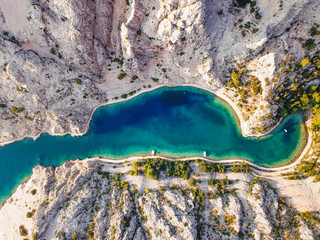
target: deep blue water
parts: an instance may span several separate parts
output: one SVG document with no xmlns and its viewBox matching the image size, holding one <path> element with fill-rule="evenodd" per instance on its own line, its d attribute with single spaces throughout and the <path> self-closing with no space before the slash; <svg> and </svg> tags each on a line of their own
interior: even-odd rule
<svg viewBox="0 0 320 240">
<path fill-rule="evenodd" d="M 0 200 L 9 196 L 16 186 L 26 177 L 30 175 L 33 167 L 38 164 L 57 166 L 70 159 L 104 156 L 116 159 L 139 155 L 150 155 L 152 150 L 157 150 L 159 155 L 175 157 L 190 156 L 202 156 L 202 151 L 207 151 L 209 157 L 214 159 L 233 158 L 243 158 L 263 166 L 274 166 L 288 162 L 302 146 L 304 131 L 301 115 L 288 116 L 277 129 L 267 136 L 259 139 L 242 137 L 233 115 L 228 107 L 210 93 L 190 87 L 179 87 L 177 88 L 161 88 L 127 101 L 99 108 L 95 113 L 91 122 L 89 132 L 85 135 L 80 137 L 62 136 L 52 136 L 45 134 L 35 141 L 29 138 L 0 148 Z"/>
</svg>

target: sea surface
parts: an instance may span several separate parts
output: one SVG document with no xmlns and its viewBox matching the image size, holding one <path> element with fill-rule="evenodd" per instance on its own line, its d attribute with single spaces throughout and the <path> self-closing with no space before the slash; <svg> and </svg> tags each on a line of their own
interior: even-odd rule
<svg viewBox="0 0 320 240">
<path fill-rule="evenodd" d="M 246 159 L 262 166 L 278 166 L 288 163 L 304 147 L 303 140 L 305 133 L 301 115 L 293 115 L 286 118 L 272 133 L 259 139 L 242 137 L 234 114 L 230 108 L 218 98 L 206 91 L 190 87 L 178 87 L 174 88 L 164 87 L 138 96 L 130 100 L 98 108 L 93 116 L 88 133 L 80 137 L 43 135 L 35 141 L 29 138 L 5 146 L 0 148 L 0 201 L 9 196 L 15 188 L 22 180 L 30 175 L 34 166 L 38 164 L 47 166 L 51 165 L 58 166 L 69 159 L 81 159 L 98 156 L 115 159 L 121 159 L 138 155 L 142 156 L 151 155 L 151 150 L 156 150 L 157 154 L 162 156 L 177 157 L 203 156 L 203 151 L 207 152 L 209 158 L 216 159 L 224 159 L 237 158 Z"/>
</svg>

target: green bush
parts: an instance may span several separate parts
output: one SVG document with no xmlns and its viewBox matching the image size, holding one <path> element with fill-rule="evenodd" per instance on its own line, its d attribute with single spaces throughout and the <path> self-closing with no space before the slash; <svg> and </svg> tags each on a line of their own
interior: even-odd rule
<svg viewBox="0 0 320 240">
<path fill-rule="evenodd" d="M 208 173 L 224 173 L 226 169 L 225 170 L 225 166 L 222 162 L 222 164 L 216 163 L 210 163 L 203 160 L 199 162 L 199 165 L 202 171 Z"/>
<path fill-rule="evenodd" d="M 22 108 L 16 107 L 12 107 L 11 110 L 13 113 L 17 114 L 25 110 L 22 106 Z"/>
<path fill-rule="evenodd" d="M 239 86 L 240 84 L 241 73 L 237 73 L 237 72 L 233 70 L 231 74 L 231 79 L 234 86 Z"/>
<path fill-rule="evenodd" d="M 317 27 L 313 26 L 310 30 L 310 35 L 313 36 L 320 35 L 320 31 L 317 30 Z"/>
<path fill-rule="evenodd" d="M 129 94 L 125 94 L 121 95 L 121 98 L 126 99 L 128 95 Z"/>
<path fill-rule="evenodd" d="M 73 240 L 77 240 L 79 238 L 79 234 L 75 232 L 72 234 L 71 240 L 72 239 Z"/>
<path fill-rule="evenodd" d="M 317 217 L 312 215 L 311 212 L 301 212 L 300 214 L 301 218 L 305 220 L 307 222 L 311 223 L 312 225 L 316 225 L 320 223 L 320 219 Z"/>
<path fill-rule="evenodd" d="M 120 80 L 122 80 L 127 74 L 128 73 L 122 72 L 118 75 L 117 79 L 118 78 Z"/>
<path fill-rule="evenodd" d="M 23 117 L 27 120 L 31 121 L 35 120 L 34 119 L 28 116 Z"/>
<path fill-rule="evenodd" d="M 315 40 L 313 39 L 307 39 L 305 43 L 304 42 L 303 47 L 310 51 L 314 49 L 316 45 L 315 44 Z"/>
<path fill-rule="evenodd" d="M 281 113 L 281 117 L 283 117 L 283 118 L 287 116 L 288 114 L 288 110 L 286 108 L 282 108 L 281 111 L 280 115 Z"/>
<path fill-rule="evenodd" d="M 79 85 L 83 84 L 82 83 L 81 79 L 77 78 L 76 77 L 75 82 Z"/>
<path fill-rule="evenodd" d="M 248 164 L 245 163 L 247 162 L 243 162 L 239 164 L 234 163 L 232 169 L 231 167 L 231 171 L 235 173 L 242 172 L 247 173 L 251 173 L 252 169 Z"/>
<path fill-rule="evenodd" d="M 304 58 L 300 63 L 301 66 L 303 67 L 307 66 L 310 62 L 308 57 L 306 58 Z"/>
<path fill-rule="evenodd" d="M 27 230 L 24 226 L 25 225 L 20 225 L 19 227 L 19 231 L 21 236 L 27 236 L 28 235 L 28 231 Z"/>
<path fill-rule="evenodd" d="M 196 185 L 196 180 L 194 178 L 190 178 L 188 181 L 189 185 L 193 187 L 194 186 Z"/>
<path fill-rule="evenodd" d="M 37 240 L 38 238 L 38 232 L 34 232 L 36 233 L 33 233 L 32 238 L 32 240 Z"/>
<path fill-rule="evenodd" d="M 144 170 L 144 174 L 149 178 L 155 179 L 158 180 L 161 172 L 165 172 L 167 177 L 178 177 L 182 178 L 186 180 L 190 177 L 192 170 L 188 162 L 177 161 L 173 162 L 169 161 L 166 161 L 162 159 L 147 159 L 142 162 Z"/>
<path fill-rule="evenodd" d="M 57 53 L 55 49 L 53 48 L 51 48 L 50 51 L 51 54 L 55 55 Z"/>
<path fill-rule="evenodd" d="M 262 94 L 262 89 L 261 84 L 258 78 L 256 77 L 254 77 L 252 81 L 252 86 L 254 95 Z"/>
<path fill-rule="evenodd" d="M 34 208 L 31 212 L 27 212 L 26 217 L 29 218 L 30 218 L 34 215 L 35 211 Z"/>
<path fill-rule="evenodd" d="M 235 4 L 240 7 L 243 8 L 249 3 L 251 3 L 251 0 L 234 0 Z"/>
<path fill-rule="evenodd" d="M 262 17 L 259 12 L 257 12 L 255 13 L 255 17 L 257 20 L 261 20 Z"/>
</svg>

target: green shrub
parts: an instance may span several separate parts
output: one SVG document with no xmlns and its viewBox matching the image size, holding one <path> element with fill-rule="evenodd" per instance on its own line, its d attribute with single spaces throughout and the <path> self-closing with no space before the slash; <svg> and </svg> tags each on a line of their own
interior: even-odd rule
<svg viewBox="0 0 320 240">
<path fill-rule="evenodd" d="M 167 177 L 178 177 L 182 178 L 186 180 L 188 179 L 192 170 L 188 162 L 174 161 L 176 162 L 166 161 L 162 159 L 147 159 L 142 162 L 145 176 L 146 176 L 153 179 L 158 180 L 161 172 L 165 172 Z"/>
<path fill-rule="evenodd" d="M 255 13 L 255 17 L 257 20 L 261 20 L 262 17 L 259 12 L 257 12 Z"/>
<path fill-rule="evenodd" d="M 194 178 L 190 178 L 188 181 L 189 185 L 191 186 L 195 186 L 196 184 L 196 180 Z"/>
<path fill-rule="evenodd" d="M 313 181 L 314 182 L 320 182 L 320 173 L 316 175 Z"/>
<path fill-rule="evenodd" d="M 20 225 L 19 227 L 19 231 L 21 236 L 27 236 L 28 235 L 28 231 L 27 230 L 24 226 L 25 225 Z"/>
<path fill-rule="evenodd" d="M 50 51 L 51 54 L 55 55 L 57 53 L 55 49 L 53 48 L 51 48 Z"/>
<path fill-rule="evenodd" d="M 34 119 L 28 116 L 23 117 L 27 120 L 31 121 L 35 120 Z"/>
<path fill-rule="evenodd" d="M 312 215 L 311 212 L 301 212 L 300 214 L 301 218 L 305 220 L 307 222 L 311 223 L 312 225 L 316 225 L 320 223 L 320 219 L 317 217 Z"/>
<path fill-rule="evenodd" d="M 303 47 L 310 51 L 314 49 L 316 45 L 315 44 L 315 40 L 313 39 L 307 39 L 305 43 L 304 42 Z"/>
<path fill-rule="evenodd" d="M 313 36 L 320 35 L 320 31 L 317 30 L 317 27 L 313 26 L 310 30 L 310 35 Z"/>
<path fill-rule="evenodd" d="M 262 94 L 262 89 L 261 84 L 258 78 L 256 77 L 254 77 L 252 81 L 252 86 L 254 95 Z"/>
<path fill-rule="evenodd" d="M 308 57 L 307 57 L 303 59 L 300 63 L 301 66 L 303 67 L 307 66 L 310 62 Z"/>
<path fill-rule="evenodd" d="M 239 7 L 243 8 L 249 3 L 251 3 L 251 0 L 234 0 L 235 4 Z"/>
<path fill-rule="evenodd" d="M 77 78 L 75 80 L 76 84 L 81 85 L 82 83 L 81 79 Z"/>
<path fill-rule="evenodd" d="M 129 92 L 130 97 L 131 96 L 135 94 L 136 92 L 136 90 Z"/>
<path fill-rule="evenodd" d="M 32 238 L 32 240 L 37 240 L 38 238 L 38 232 L 34 232 L 36 233 L 33 233 Z"/>
<path fill-rule="evenodd" d="M 280 115 L 281 113 L 281 117 L 283 117 L 283 118 L 287 116 L 288 114 L 288 110 L 286 108 L 282 108 L 281 111 Z"/>
<path fill-rule="evenodd" d="M 20 46 L 20 42 L 13 36 L 10 36 L 12 37 L 8 40 L 11 41 L 13 43 L 14 43 L 19 46 Z"/>
<path fill-rule="evenodd" d="M 35 195 L 37 192 L 36 188 L 35 190 L 34 188 L 31 192 L 32 195 Z"/>
<path fill-rule="evenodd" d="M 29 218 L 30 218 L 34 215 L 35 211 L 35 210 L 30 211 L 32 212 L 27 212 L 26 217 Z"/>
<path fill-rule="evenodd" d="M 202 171 L 208 173 L 224 173 L 225 171 L 225 166 L 222 162 L 222 164 L 216 163 L 210 163 L 203 160 L 199 162 L 199 165 Z"/>
<path fill-rule="evenodd" d="M 239 164 L 234 163 L 232 169 L 231 167 L 231 171 L 235 173 L 242 172 L 247 173 L 251 173 L 252 169 L 246 162 L 243 162 Z"/>
<path fill-rule="evenodd" d="M 11 110 L 13 113 L 17 114 L 25 110 L 22 106 L 22 108 L 16 107 L 12 107 Z"/>
<path fill-rule="evenodd" d="M 118 78 L 120 80 L 122 80 L 127 74 L 128 73 L 122 72 L 118 75 L 117 79 Z"/>
<path fill-rule="evenodd" d="M 231 79 L 234 86 L 239 86 L 240 84 L 241 73 L 235 73 L 237 72 L 233 70 L 231 74 Z"/>
</svg>

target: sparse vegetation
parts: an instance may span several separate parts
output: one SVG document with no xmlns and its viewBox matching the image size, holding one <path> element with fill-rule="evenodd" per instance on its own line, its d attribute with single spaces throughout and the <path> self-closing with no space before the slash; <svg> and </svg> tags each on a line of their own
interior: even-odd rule
<svg viewBox="0 0 320 240">
<path fill-rule="evenodd" d="M 34 215 L 35 211 L 35 210 L 30 211 L 32 212 L 27 212 L 26 217 L 29 218 L 30 218 Z"/>
<path fill-rule="evenodd" d="M 200 160 L 196 161 L 199 165 L 202 171 L 206 173 L 225 173 L 226 169 L 225 165 L 222 163 L 211 163 L 207 162 L 204 160 Z"/>
<path fill-rule="evenodd" d="M 11 109 L 12 113 L 16 114 L 20 114 L 19 113 L 24 111 L 25 110 L 22 106 L 21 108 L 17 107 L 12 107 Z"/>
<path fill-rule="evenodd" d="M 21 236 L 27 236 L 28 235 L 28 231 L 27 230 L 24 226 L 25 225 L 20 225 L 19 227 L 19 231 Z"/>
<path fill-rule="evenodd" d="M 75 80 L 76 84 L 81 85 L 82 83 L 81 79 L 77 78 Z"/>
<path fill-rule="evenodd" d="M 146 159 L 141 162 L 141 166 L 142 165 L 144 170 L 143 174 L 149 178 L 156 179 L 154 180 L 159 180 L 160 176 L 162 172 L 164 173 L 166 177 L 177 177 L 182 178 L 186 180 L 190 177 L 192 170 L 188 162 L 176 161 L 174 162 L 168 161 L 161 159 Z M 137 169 L 137 165 L 135 163 L 134 168 L 134 173 L 138 173 Z"/>
<path fill-rule="evenodd" d="M 118 75 L 117 79 L 118 77 L 119 80 L 123 80 L 124 78 L 127 74 L 128 73 L 122 72 Z"/>
</svg>

